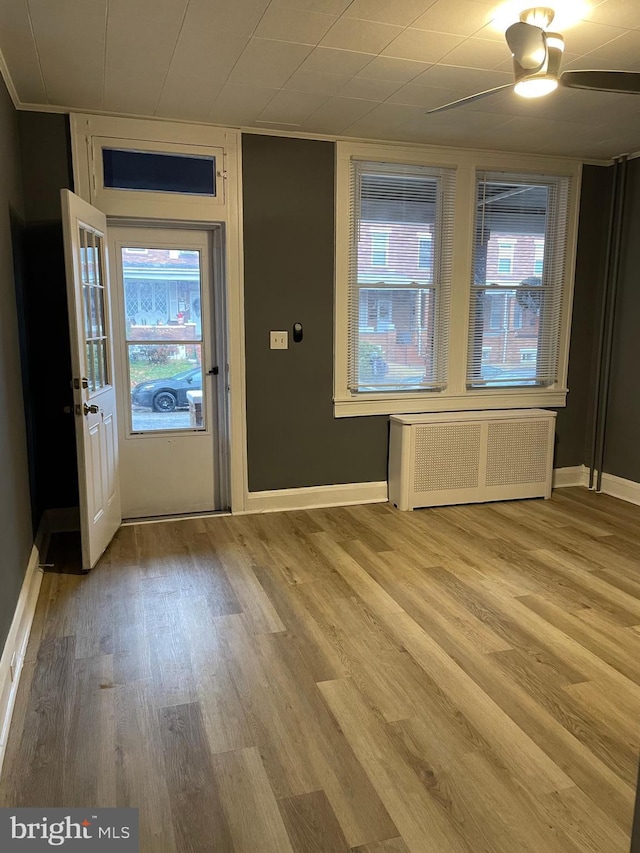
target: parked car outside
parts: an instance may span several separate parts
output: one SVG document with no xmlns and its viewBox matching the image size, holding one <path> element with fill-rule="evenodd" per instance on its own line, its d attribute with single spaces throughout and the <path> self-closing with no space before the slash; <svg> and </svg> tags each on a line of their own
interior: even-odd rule
<svg viewBox="0 0 640 853">
<path fill-rule="evenodd" d="M 188 406 L 187 391 L 202 390 L 202 368 L 198 366 L 169 377 L 140 383 L 134 387 L 131 393 L 132 403 L 138 406 L 152 409 L 157 412 L 173 412 L 175 409 Z"/>
</svg>

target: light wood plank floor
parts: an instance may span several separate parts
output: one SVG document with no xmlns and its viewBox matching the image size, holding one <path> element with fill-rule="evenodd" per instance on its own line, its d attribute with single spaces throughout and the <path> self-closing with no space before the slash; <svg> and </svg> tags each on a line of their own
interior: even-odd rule
<svg viewBox="0 0 640 853">
<path fill-rule="evenodd" d="M 140 809 L 143 853 L 459 853 L 627 853 L 640 744 L 640 508 L 580 489 L 564 489 L 548 501 L 529 501 L 399 513 L 388 504 L 123 527 L 98 567 L 88 577 L 45 575 L 12 726 L 0 794 L 2 806 L 134 806 Z"/>
</svg>

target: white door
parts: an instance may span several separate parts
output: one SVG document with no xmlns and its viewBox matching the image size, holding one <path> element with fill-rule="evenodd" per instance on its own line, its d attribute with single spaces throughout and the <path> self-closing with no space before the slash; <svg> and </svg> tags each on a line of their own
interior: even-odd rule
<svg viewBox="0 0 640 853">
<path fill-rule="evenodd" d="M 118 471 L 118 443 L 108 268 L 106 249 L 106 218 L 101 212 L 68 190 L 61 190 L 70 332 L 76 433 L 83 568 L 90 569 L 95 565 L 120 526 L 121 516 Z"/>
<path fill-rule="evenodd" d="M 220 510 L 218 405 L 219 379 L 216 368 L 220 360 L 214 333 L 214 297 L 211 231 L 153 227 L 110 227 L 110 254 L 114 271 L 114 333 L 118 341 L 116 352 L 120 449 L 120 470 L 123 517 L 136 518 Z"/>
</svg>

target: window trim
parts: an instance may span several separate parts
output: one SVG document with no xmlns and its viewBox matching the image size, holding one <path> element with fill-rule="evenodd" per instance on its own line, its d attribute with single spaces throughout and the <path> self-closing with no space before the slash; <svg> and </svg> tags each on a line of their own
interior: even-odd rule
<svg viewBox="0 0 640 853">
<path fill-rule="evenodd" d="M 362 416 L 384 414 L 540 407 L 561 407 L 566 406 L 568 358 L 574 283 L 582 162 L 571 158 L 556 158 L 540 155 L 510 154 L 424 146 L 408 147 L 390 144 L 338 142 L 336 146 L 336 181 L 334 339 L 334 413 L 336 417 Z M 448 387 L 443 391 L 353 392 L 348 389 L 348 274 L 349 252 L 349 172 L 352 158 L 391 163 L 451 168 L 456 170 L 456 196 L 455 201 Z M 559 345 L 558 381 L 550 387 L 481 388 L 466 389 L 469 309 L 469 283 L 471 279 L 476 183 L 476 172 L 482 170 L 568 176 L 572 179 Z"/>
</svg>

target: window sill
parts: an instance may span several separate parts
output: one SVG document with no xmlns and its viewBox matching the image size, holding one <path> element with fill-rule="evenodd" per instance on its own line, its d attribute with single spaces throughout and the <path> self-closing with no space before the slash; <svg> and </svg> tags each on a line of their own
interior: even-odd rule
<svg viewBox="0 0 640 853">
<path fill-rule="evenodd" d="M 374 415 L 489 410 L 493 409 L 562 407 L 566 406 L 567 389 L 548 389 L 525 390 L 520 389 L 499 393 L 482 390 L 468 392 L 463 395 L 424 394 L 416 395 L 387 395 L 383 398 L 379 395 L 334 400 L 334 414 L 336 418 Z"/>
</svg>

